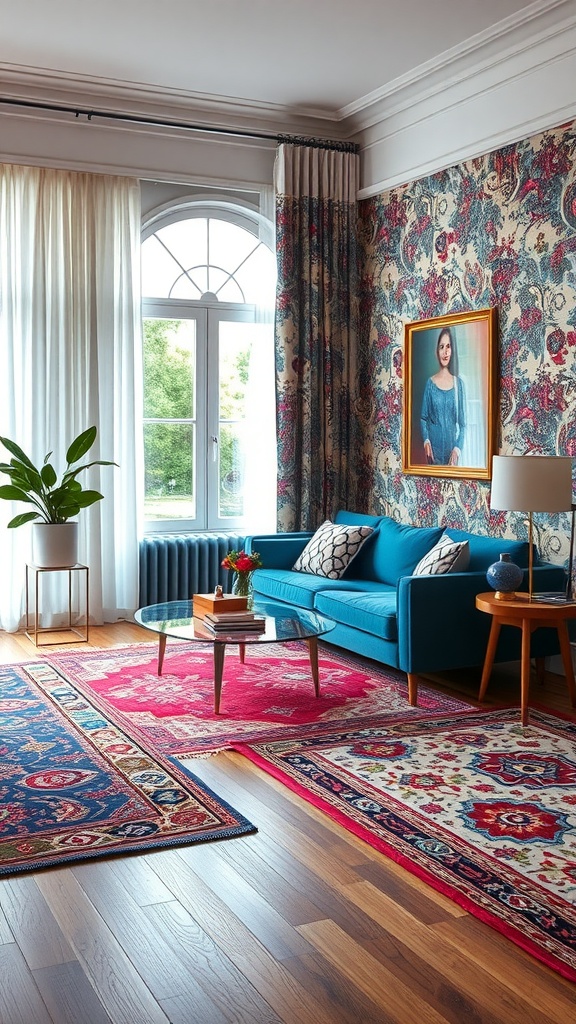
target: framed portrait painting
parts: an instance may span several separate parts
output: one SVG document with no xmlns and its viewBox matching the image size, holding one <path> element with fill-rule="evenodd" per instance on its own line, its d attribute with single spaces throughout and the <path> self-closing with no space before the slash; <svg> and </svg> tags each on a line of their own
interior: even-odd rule
<svg viewBox="0 0 576 1024">
<path fill-rule="evenodd" d="M 403 473 L 441 477 L 458 477 L 490 479 L 495 431 L 496 399 L 496 363 L 497 341 L 496 308 L 458 313 L 405 324 L 403 436 Z"/>
</svg>

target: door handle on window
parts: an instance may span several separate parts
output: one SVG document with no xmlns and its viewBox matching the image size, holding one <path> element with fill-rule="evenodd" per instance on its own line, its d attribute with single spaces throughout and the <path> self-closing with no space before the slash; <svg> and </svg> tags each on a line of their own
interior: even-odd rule
<svg viewBox="0 0 576 1024">
<path fill-rule="evenodd" d="M 212 434 L 211 439 L 213 447 L 213 462 L 217 462 L 218 452 L 218 437 Z"/>
</svg>

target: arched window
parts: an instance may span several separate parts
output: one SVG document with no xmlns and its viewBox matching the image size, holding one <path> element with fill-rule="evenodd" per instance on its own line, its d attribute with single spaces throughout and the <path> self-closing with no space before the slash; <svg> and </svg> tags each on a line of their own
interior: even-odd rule
<svg viewBox="0 0 576 1024">
<path fill-rule="evenodd" d="M 184 200 L 153 211 L 144 224 L 142 250 L 145 489 L 144 514 L 147 530 L 211 530 L 231 528 L 275 530 L 276 453 L 272 308 L 276 277 L 272 224 L 255 211 L 225 201 L 200 202 Z"/>
</svg>

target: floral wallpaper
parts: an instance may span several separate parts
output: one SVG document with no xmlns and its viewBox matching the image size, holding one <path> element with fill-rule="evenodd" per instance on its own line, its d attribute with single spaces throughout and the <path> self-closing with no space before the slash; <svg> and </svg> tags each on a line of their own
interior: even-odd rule
<svg viewBox="0 0 576 1024">
<path fill-rule="evenodd" d="M 356 481 L 359 507 L 420 525 L 451 525 L 493 535 L 527 537 L 524 515 L 491 511 L 488 504 L 490 484 L 484 481 L 411 476 L 402 474 L 403 339 L 405 323 L 464 310 L 497 307 L 499 362 L 497 453 L 508 455 L 532 454 L 576 456 L 576 121 L 411 183 L 360 203 L 361 268 L 358 414 L 365 440 Z M 569 515 L 534 516 L 541 558 L 563 563 L 568 553 Z"/>
</svg>

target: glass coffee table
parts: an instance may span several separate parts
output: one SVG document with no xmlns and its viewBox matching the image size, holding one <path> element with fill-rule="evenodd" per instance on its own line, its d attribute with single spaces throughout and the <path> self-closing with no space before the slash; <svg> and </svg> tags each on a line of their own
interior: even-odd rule
<svg viewBox="0 0 576 1024">
<path fill-rule="evenodd" d="M 246 646 L 305 640 L 308 646 L 312 677 L 316 696 L 319 697 L 318 638 L 336 627 L 334 621 L 310 611 L 297 610 L 271 602 L 256 602 L 253 607 L 254 612 L 265 617 L 265 629 L 257 632 L 215 634 L 198 618 L 192 616 L 192 600 L 167 602 L 144 607 L 136 612 L 134 618 L 138 624 L 159 635 L 158 660 L 158 675 L 161 675 L 168 637 L 213 645 L 214 671 L 214 713 L 219 714 L 225 650 L 228 645 L 239 645 L 240 659 L 244 663 Z"/>
</svg>

